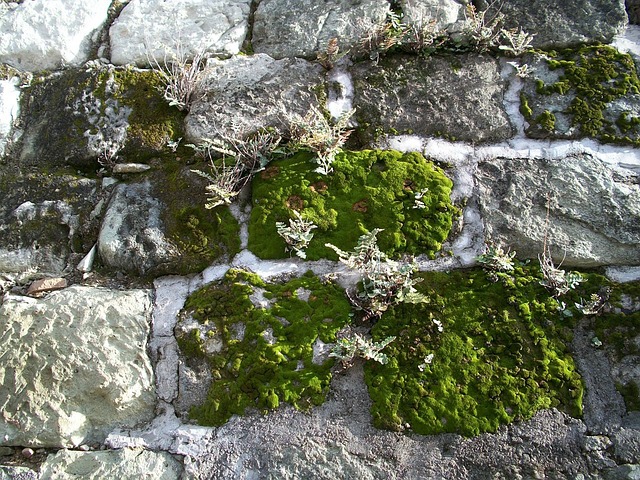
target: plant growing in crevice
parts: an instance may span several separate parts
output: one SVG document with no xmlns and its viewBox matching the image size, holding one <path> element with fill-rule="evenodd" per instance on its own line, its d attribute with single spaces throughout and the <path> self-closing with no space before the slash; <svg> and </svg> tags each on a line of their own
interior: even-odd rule
<svg viewBox="0 0 640 480">
<path fill-rule="evenodd" d="M 536 34 L 529 34 L 521 28 L 519 29 L 512 29 L 508 30 L 504 29 L 500 29 L 501 37 L 506 41 L 498 46 L 499 50 L 510 54 L 516 57 L 521 56 L 532 48 L 532 41 Z"/>
<path fill-rule="evenodd" d="M 298 114 L 288 114 L 287 118 L 292 146 L 293 149 L 307 149 L 315 154 L 315 160 L 318 165 L 317 172 L 326 175 L 333 171 L 331 165 L 345 143 L 352 131 L 348 129 L 349 122 L 355 111 L 354 109 L 344 112 L 334 123 L 316 107 L 312 105 L 304 117 Z"/>
<path fill-rule="evenodd" d="M 191 56 L 182 43 L 177 41 L 174 49 L 165 48 L 164 58 L 160 61 L 152 55 L 147 52 L 147 59 L 152 69 L 158 73 L 161 79 L 163 96 L 171 106 L 175 106 L 182 111 L 189 111 L 192 103 L 197 100 L 196 92 L 207 56 L 205 48 L 200 48 Z M 165 52 L 173 50 L 170 55 Z"/>
<path fill-rule="evenodd" d="M 270 156 L 277 150 L 281 137 L 277 131 L 260 131 L 244 139 L 227 135 L 221 135 L 221 138 L 205 141 L 198 145 L 188 144 L 199 155 L 209 163 L 210 173 L 195 169 L 190 170 L 208 180 L 210 184 L 205 188 L 208 200 L 204 207 L 211 209 L 221 205 L 229 205 L 255 173 L 263 169 L 270 160 Z M 221 158 L 216 157 L 221 154 Z"/>
<path fill-rule="evenodd" d="M 609 299 L 611 292 L 611 288 L 603 288 L 599 293 L 592 293 L 587 301 L 581 299 L 580 303 L 576 302 L 575 303 L 576 308 L 584 315 L 591 316 L 597 315 L 603 310 Z"/>
<path fill-rule="evenodd" d="M 349 53 L 349 50 L 344 51 L 340 51 L 339 43 L 338 38 L 334 37 L 329 40 L 326 50 L 322 52 L 319 52 L 316 59 L 318 63 L 328 70 L 331 70 L 338 61 Z"/>
<path fill-rule="evenodd" d="M 550 250 L 545 245 L 545 251 L 538 257 L 543 278 L 540 280 L 540 284 L 549 290 L 554 298 L 561 296 L 576 288 L 584 280 L 581 274 L 577 272 L 567 272 L 560 268 L 564 260 L 556 267 L 552 258 Z"/>
<path fill-rule="evenodd" d="M 305 259 L 306 255 L 305 250 L 314 236 L 312 230 L 318 227 L 315 224 L 302 218 L 301 214 L 297 210 L 293 210 L 295 218 L 289 218 L 289 226 L 282 222 L 276 222 L 277 233 L 284 239 L 287 245 L 286 251 L 293 251 L 300 258 Z"/>
<path fill-rule="evenodd" d="M 377 246 L 377 234 L 383 230 L 374 228 L 372 231 L 361 236 L 353 252 L 346 252 L 329 243 L 325 245 L 337 253 L 340 261 L 348 267 L 358 271 L 363 275 L 360 291 L 356 291 L 355 295 L 348 295 L 355 307 L 365 312 L 365 320 L 372 318 L 379 318 L 382 314 L 391 305 L 399 303 L 423 303 L 427 301 L 427 297 L 421 294 L 414 287 L 421 280 L 411 278 L 417 267 L 411 262 L 400 262 L 389 259 Z"/>
<path fill-rule="evenodd" d="M 485 252 L 477 257 L 477 261 L 487 270 L 494 272 L 512 272 L 514 269 L 514 265 L 513 260 L 517 252 L 510 252 L 510 248 L 506 251 L 499 245 L 487 244 L 485 247 Z"/>
<path fill-rule="evenodd" d="M 350 333 L 338 339 L 328 356 L 336 358 L 341 361 L 342 367 L 346 369 L 352 365 L 357 356 L 366 360 L 373 360 L 383 365 L 388 363 L 389 359 L 387 355 L 381 352 L 384 348 L 397 338 L 394 336 L 390 336 L 381 341 L 375 342 L 371 339 L 363 336 L 357 333 Z"/>
<path fill-rule="evenodd" d="M 465 7 L 465 20 L 463 30 L 463 37 L 470 47 L 476 51 L 483 52 L 499 45 L 499 41 L 502 34 L 500 26 L 505 16 L 499 10 L 489 18 L 487 14 L 489 10 L 496 2 L 494 0 L 487 9 L 480 10 L 470 3 Z"/>
</svg>

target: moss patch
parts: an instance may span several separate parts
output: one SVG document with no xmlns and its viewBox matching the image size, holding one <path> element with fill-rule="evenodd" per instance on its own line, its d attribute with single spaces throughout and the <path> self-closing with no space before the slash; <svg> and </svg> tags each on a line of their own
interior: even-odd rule
<svg viewBox="0 0 640 480">
<path fill-rule="evenodd" d="M 304 218 L 315 223 L 318 227 L 307 251 L 308 260 L 324 258 L 337 259 L 335 253 L 324 246 L 328 241 L 344 250 L 352 250 L 360 235 L 375 228 L 385 229 L 378 236 L 380 248 L 389 255 L 425 253 L 432 256 L 441 249 L 441 244 L 447 237 L 458 209 L 451 204 L 450 197 L 452 183 L 439 168 L 417 153 L 366 150 L 340 153 L 333 164 L 334 172 L 326 177 L 313 171 L 317 167 L 309 154 L 300 153 L 290 158 L 274 162 L 253 180 L 253 208 L 249 225 L 249 248 L 259 257 L 265 259 L 286 257 L 285 243 L 276 232 L 276 222 L 287 222 L 293 215 L 291 210 L 298 210 Z M 423 208 L 416 208 L 416 193 L 423 192 Z"/>
<path fill-rule="evenodd" d="M 558 310 L 558 304 L 539 283 L 540 275 L 537 267 L 517 266 L 512 278 L 502 277 L 503 281 L 492 283 L 483 270 L 425 273 L 420 276 L 425 280 L 415 287 L 430 298 L 430 303 L 419 305 L 396 305 L 386 312 L 372 330 L 374 341 L 390 336 L 398 337 L 384 350 L 391 360 L 386 365 L 366 364 L 365 377 L 373 403 L 372 410 L 374 425 L 400 431 L 407 422 L 415 433 L 426 434 L 456 432 L 467 436 L 496 431 L 499 426 L 515 420 L 529 418 L 539 409 L 556 407 L 576 417 L 581 415 L 583 386 L 568 348 L 572 333 L 573 321 L 580 315 L 576 310 L 571 318 Z M 602 278 L 591 274 L 580 295 L 587 295 L 602 283 Z M 578 292 L 574 292 L 563 299 L 569 306 L 579 299 Z M 439 332 L 433 318 L 443 324 L 443 331 Z M 430 354 L 434 354 L 431 363 L 425 362 Z"/>
<path fill-rule="evenodd" d="M 549 70 L 561 72 L 559 78 L 552 83 L 545 83 L 539 78 L 535 80 L 535 94 L 543 96 L 569 96 L 571 100 L 567 108 L 560 113 L 567 115 L 575 132 L 570 136 L 592 137 L 604 142 L 624 143 L 640 146 L 640 121 L 638 117 L 640 106 L 636 100 L 631 101 L 632 107 L 623 102 L 616 106 L 616 102 L 640 93 L 640 83 L 633 60 L 630 55 L 624 54 L 609 46 L 596 45 L 583 47 L 577 50 L 569 49 L 558 52 L 544 52 L 547 57 L 545 61 Z M 552 113 L 545 111 L 534 117 L 525 96 L 521 96 L 522 110 L 531 126 L 529 131 L 533 132 L 540 126 L 542 133 L 554 132 L 555 125 L 551 120 Z"/>
<path fill-rule="evenodd" d="M 183 356 L 207 360 L 214 380 L 205 403 L 192 409 L 190 416 L 202 425 L 221 425 L 234 414 L 243 414 L 248 409 L 268 410 L 276 408 L 284 401 L 302 410 L 323 403 L 328 390 L 333 361 L 313 362 L 313 349 L 315 342 L 333 343 L 337 332 L 349 319 L 350 305 L 340 288 L 330 283 L 323 283 L 309 272 L 302 277 L 282 284 L 266 284 L 255 275 L 231 269 L 222 281 L 205 287 L 192 294 L 187 300 L 176 331 L 178 343 Z M 257 307 L 251 301 L 250 295 L 261 295 L 263 302 L 270 303 L 267 308 Z M 196 326 L 184 328 L 191 320 L 195 320 Z"/>
<path fill-rule="evenodd" d="M 194 173 L 186 166 L 174 160 L 163 162 L 152 175 L 155 195 L 167 206 L 162 215 L 162 220 L 166 228 L 166 237 L 174 243 L 181 253 L 166 273 L 185 274 L 199 272 L 221 258 L 229 260 L 240 251 L 239 224 L 225 205 L 210 210 L 204 207 L 206 201 L 205 190 L 206 181 Z"/>
</svg>

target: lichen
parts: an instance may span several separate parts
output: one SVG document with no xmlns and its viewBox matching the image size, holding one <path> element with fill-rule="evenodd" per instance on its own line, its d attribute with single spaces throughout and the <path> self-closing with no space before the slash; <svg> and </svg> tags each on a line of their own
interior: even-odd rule
<svg viewBox="0 0 640 480">
<path fill-rule="evenodd" d="M 304 411 L 323 402 L 328 391 L 333 361 L 327 358 L 314 362 L 314 343 L 334 343 L 337 333 L 349 319 L 350 305 L 340 288 L 331 283 L 324 283 L 310 272 L 299 278 L 283 283 L 265 283 L 256 275 L 238 270 L 230 270 L 221 281 L 198 290 L 187 299 L 176 330 L 179 347 L 183 355 L 191 358 L 206 359 L 213 381 L 204 404 L 194 407 L 189 415 L 201 425 L 221 425 L 234 414 L 243 414 L 248 409 L 271 410 L 286 402 Z M 259 289 L 269 306 L 255 306 L 250 297 Z M 190 330 L 183 330 L 180 323 L 194 319 L 198 326 Z M 309 292 L 308 298 L 298 298 L 299 289 Z"/>
<path fill-rule="evenodd" d="M 325 247 L 325 243 L 331 243 L 344 250 L 352 250 L 361 235 L 375 228 L 383 229 L 378 238 L 380 248 L 390 255 L 425 253 L 432 256 L 439 251 L 451 228 L 453 217 L 459 212 L 452 204 L 450 198 L 452 183 L 441 170 L 418 153 L 403 154 L 398 151 L 367 151 L 339 153 L 332 165 L 334 172 L 329 175 L 322 175 L 314 171 L 315 166 L 309 154 L 301 153 L 290 158 L 273 162 L 267 170 L 253 179 L 253 207 L 249 224 L 249 249 L 261 258 L 282 258 L 286 256 L 286 244 L 276 233 L 276 222 L 288 222 L 294 209 L 299 211 L 305 219 L 313 222 L 318 227 L 314 232 L 314 237 L 306 251 L 308 259 L 337 258 L 333 251 Z M 415 194 L 424 190 L 424 208 L 415 208 Z"/>
<path fill-rule="evenodd" d="M 624 54 L 609 46 L 600 45 L 582 46 L 579 50 L 569 49 L 558 51 L 540 52 L 550 70 L 560 72 L 559 78 L 552 83 L 547 84 L 539 78 L 535 79 L 535 90 L 538 95 L 547 96 L 571 97 L 568 107 L 562 112 L 570 118 L 573 136 L 592 137 L 604 142 L 640 145 L 640 132 L 637 121 L 631 118 L 631 112 L 616 114 L 612 107 L 614 102 L 630 95 L 640 94 L 640 83 L 633 60 L 630 55 Z M 546 133 L 552 133 L 550 116 L 546 111 L 532 119 L 533 113 L 524 116 L 531 123 L 529 132 L 533 132 L 539 127 Z M 529 109 L 526 96 L 521 95 L 521 109 L 528 113 Z"/>
</svg>

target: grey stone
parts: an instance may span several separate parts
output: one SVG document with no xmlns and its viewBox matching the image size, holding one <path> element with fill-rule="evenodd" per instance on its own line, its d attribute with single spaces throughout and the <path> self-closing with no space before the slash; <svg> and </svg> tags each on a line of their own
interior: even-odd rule
<svg viewBox="0 0 640 480">
<path fill-rule="evenodd" d="M 0 196 L 3 200 L 0 204 L 0 271 L 29 274 L 24 280 L 46 276 L 62 276 L 70 262 L 76 263 L 75 256 L 83 256 L 91 247 L 90 243 L 97 233 L 98 219 L 90 216 L 102 193 L 97 189 L 95 180 L 67 174 L 45 173 L 17 169 L 11 166 L 6 168 L 0 168 Z"/>
<path fill-rule="evenodd" d="M 143 275 L 154 271 L 158 265 L 166 264 L 173 258 L 177 257 L 179 253 L 178 248 L 167 239 L 165 233 L 165 227 L 161 219 L 161 215 L 164 205 L 152 195 L 150 182 L 131 184 L 121 184 L 116 187 L 106 212 L 100 231 L 98 239 L 98 254 L 102 261 L 109 267 L 131 272 L 138 272 Z"/>
<path fill-rule="evenodd" d="M 252 42 L 255 53 L 264 53 L 279 59 L 293 56 L 315 59 L 318 52 L 325 52 L 331 38 L 338 38 L 339 48 L 343 51 L 350 50 L 357 46 L 366 32 L 385 22 L 390 3 L 385 0 L 263 0 L 259 4 L 255 14 Z"/>
<path fill-rule="evenodd" d="M 26 467 L 14 466 L 8 466 L 0 465 L 0 480 L 38 480 L 41 478 L 36 471 Z"/>
<path fill-rule="evenodd" d="M 620 179 L 600 161 L 587 154 L 576 154 L 553 160 L 538 158 L 490 158 L 480 162 L 476 175 L 481 209 L 484 218 L 487 238 L 514 249 L 520 258 L 536 258 L 543 250 L 545 236 L 557 264 L 564 258 L 564 265 L 585 267 L 611 264 L 640 265 L 640 186 L 631 179 Z M 549 218 L 547 225 L 547 207 Z"/>
<path fill-rule="evenodd" d="M 605 472 L 604 477 L 607 480 L 640 480 L 640 465 L 622 465 L 618 467 Z"/>
<path fill-rule="evenodd" d="M 0 444 L 39 447 L 69 447 L 96 441 L 103 441 L 107 434 L 116 427 L 132 427 L 152 419 L 156 400 L 153 371 L 145 349 L 150 328 L 151 294 L 148 290 L 113 291 L 90 287 L 73 286 L 53 293 L 41 300 L 8 295 L 0 307 L 0 351 L 4 352 L 0 364 L 0 378 L 4 378 L 0 396 L 0 403 L 3 407 L 0 419 Z"/>
<path fill-rule="evenodd" d="M 155 59 L 160 62 L 175 56 L 179 58 L 183 55 L 188 58 L 199 52 L 207 52 L 227 56 L 239 53 L 247 32 L 251 0 L 184 0 L 177 2 L 150 0 L 131 0 L 125 7 L 110 28 L 111 54 L 112 63 L 118 65 L 133 63 L 141 66 L 149 64 L 149 59 Z"/>
<path fill-rule="evenodd" d="M 232 132 L 241 137 L 268 127 L 287 128 L 285 115 L 297 113 L 304 116 L 312 105 L 318 105 L 316 95 L 324 93 L 324 70 L 320 65 L 300 59 L 290 59 L 276 60 L 263 53 L 250 56 L 237 56 L 227 60 L 211 60 L 203 73 L 199 91 L 195 98 L 202 97 L 194 103 L 185 121 L 186 134 L 195 141 L 219 137 L 221 132 L 228 134 Z"/>
<path fill-rule="evenodd" d="M 466 55 L 451 58 L 443 57 L 423 57 L 396 55 L 383 58 L 378 63 L 362 62 L 353 66 L 355 116 L 359 126 L 357 132 L 365 142 L 374 140 L 380 131 L 444 137 L 476 143 L 504 140 L 512 136 L 513 130 L 503 106 L 504 84 L 500 76 L 498 62 L 486 56 Z"/>
<path fill-rule="evenodd" d="M 640 430 L 626 428 L 622 428 L 613 435 L 614 451 L 619 463 L 632 464 L 640 464 Z"/>
<path fill-rule="evenodd" d="M 180 462 L 166 452 L 155 452 L 139 448 L 125 448 L 119 450 L 88 452 L 61 450 L 54 455 L 50 455 L 42 466 L 41 473 L 41 478 L 60 480 L 70 480 L 80 478 L 88 480 L 153 478 L 159 480 L 178 480 L 182 473 L 182 466 Z"/>
<path fill-rule="evenodd" d="M 457 28 L 457 22 L 464 19 L 464 1 L 452 0 L 400 0 L 400 6 L 403 13 L 402 21 L 405 23 L 422 27 L 429 25 L 434 31 L 438 31 Z"/>
<path fill-rule="evenodd" d="M 0 30 L 3 34 L 0 38 L 0 63 L 7 63 L 21 70 L 37 71 L 56 68 L 65 65 L 78 65 L 88 60 L 93 33 L 107 20 L 107 12 L 112 0 L 32 0 L 28 2 L 20 2 L 0 13 Z"/>
<path fill-rule="evenodd" d="M 507 0 L 498 2 L 483 2 L 493 4 L 487 13 L 485 18 L 492 18 L 498 10 L 504 15 L 503 27 L 507 29 L 522 29 L 526 32 L 536 34 L 531 44 L 537 48 L 558 48 L 572 46 L 584 43 L 610 43 L 615 35 L 621 32 L 627 23 L 627 17 L 625 9 L 624 0 L 539 0 L 535 2 L 528 0 Z"/>
</svg>

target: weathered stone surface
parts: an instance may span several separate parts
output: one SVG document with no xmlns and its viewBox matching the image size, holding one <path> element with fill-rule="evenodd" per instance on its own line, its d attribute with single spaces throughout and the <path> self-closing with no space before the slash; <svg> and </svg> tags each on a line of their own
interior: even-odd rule
<svg viewBox="0 0 640 480">
<path fill-rule="evenodd" d="M 192 57 L 197 52 L 206 51 L 214 54 L 233 55 L 239 52 L 246 35 L 251 1 L 247 0 L 185 0 L 178 2 L 160 2 L 156 0 L 131 0 L 122 11 L 110 29 L 111 51 L 111 63 L 118 65 L 133 63 L 141 66 L 148 65 L 149 58 L 162 62 L 166 58 L 171 59 L 172 55 Z"/>
<path fill-rule="evenodd" d="M 268 127 L 286 128 L 285 113 L 305 115 L 311 105 L 318 105 L 315 95 L 319 88 L 323 93 L 324 71 L 320 65 L 300 59 L 275 60 L 264 53 L 250 56 L 237 56 L 227 60 L 211 60 L 203 74 L 199 91 L 195 95 L 202 98 L 193 104 L 187 117 L 185 129 L 188 136 L 196 141 L 202 139 L 218 137 L 220 132 L 235 131 L 238 136 L 243 136 Z"/>
<path fill-rule="evenodd" d="M 66 174 L 36 173 L 25 171 L 10 172 L 8 168 L 0 170 L 0 196 L 3 200 L 0 204 L 0 272 L 29 272 L 38 276 L 60 276 L 75 255 L 84 255 L 91 247 L 90 243 L 97 233 L 97 214 L 94 209 L 99 200 L 101 194 L 96 187 L 96 181 Z"/>
<path fill-rule="evenodd" d="M 14 78 L 0 81 L 0 158 L 4 155 L 7 142 L 9 140 L 12 127 L 19 114 L 19 105 L 20 91 L 17 86 L 20 79 Z"/>
<path fill-rule="evenodd" d="M 624 0 L 541 0 L 534 2 L 527 0 L 508 0 L 501 2 L 484 1 L 492 5 L 485 17 L 490 19 L 495 15 L 497 10 L 504 14 L 504 28 L 511 29 L 522 29 L 529 33 L 535 33 L 532 45 L 537 48 L 565 47 L 583 43 L 608 43 L 612 41 L 614 35 L 621 32 L 627 22 Z"/>
<path fill-rule="evenodd" d="M 0 343 L 1 347 L 0 376 L 3 380 L 3 387 L 0 391 L 1 416 L 0 421 L 0 444 L 39 447 L 67 447 L 104 439 L 107 433 L 117 427 L 133 426 L 152 419 L 156 400 L 152 367 L 146 351 L 151 309 L 151 293 L 145 290 L 115 291 L 89 287 L 74 286 L 55 292 L 40 300 L 8 295 L 0 308 Z"/>
<path fill-rule="evenodd" d="M 228 259 L 240 250 L 237 223 L 226 207 L 219 207 L 213 210 L 206 209 L 205 187 L 208 182 L 187 168 L 182 168 L 170 174 L 161 170 L 155 171 L 140 183 L 122 184 L 116 186 L 104 216 L 98 237 L 98 254 L 103 263 L 111 268 L 140 275 L 186 274 L 201 271 L 220 257 Z"/>
<path fill-rule="evenodd" d="M 511 137 L 513 132 L 503 105 L 504 85 L 500 77 L 498 63 L 489 57 L 465 55 L 453 58 L 441 57 L 422 57 L 398 55 L 382 58 L 379 63 L 364 62 L 355 65 L 352 69 L 354 80 L 354 106 L 356 110 L 356 118 L 360 126 L 358 132 L 366 140 L 373 139 L 380 131 L 417 134 L 431 136 L 438 135 L 471 142 L 499 141 Z"/>
<path fill-rule="evenodd" d="M 37 480 L 41 478 L 36 471 L 26 467 L 20 467 L 4 466 L 0 465 L 0 480 Z"/>
<path fill-rule="evenodd" d="M 315 59 L 317 53 L 326 51 L 327 45 L 332 38 L 337 38 L 341 50 L 345 51 L 357 46 L 362 36 L 376 26 L 384 23 L 390 4 L 385 0 L 326 0 L 321 2 L 314 0 L 264 0 L 259 3 L 255 16 L 252 43 L 255 52 L 267 54 L 274 58 L 297 57 Z"/>
<path fill-rule="evenodd" d="M 3 34 L 0 38 L 0 63 L 7 63 L 20 70 L 36 71 L 57 68 L 63 65 L 79 65 L 88 59 L 93 34 L 107 20 L 107 12 L 112 0 L 32 0 L 12 5 L 0 15 L 0 30 Z"/>
<path fill-rule="evenodd" d="M 400 4 L 403 14 L 403 22 L 411 25 L 422 26 L 431 25 L 435 31 L 445 30 L 452 27 L 460 20 L 464 19 L 464 2 L 456 0 L 401 0 Z"/>
<path fill-rule="evenodd" d="M 557 264 L 566 254 L 565 265 L 582 267 L 613 264 L 640 265 L 640 187 L 635 177 L 622 178 L 615 175 L 600 161 L 587 154 L 575 154 L 559 159 L 523 158 L 517 159 L 495 158 L 484 160 L 479 165 L 477 177 L 481 209 L 485 222 L 487 238 L 516 250 L 520 258 L 536 258 L 543 250 L 545 234 Z M 548 228 L 546 223 L 547 207 L 549 211 Z"/>
<path fill-rule="evenodd" d="M 124 448 L 119 450 L 88 452 L 61 450 L 57 453 L 48 457 L 40 472 L 41 478 L 46 478 L 52 480 L 69 480 L 81 478 L 87 480 L 152 478 L 159 480 L 178 480 L 182 472 L 182 466 L 179 461 L 166 452 L 154 452 L 149 450 Z"/>
<path fill-rule="evenodd" d="M 420 436 L 377 430 L 372 427 L 369 413 L 370 403 L 362 377 L 362 369 L 357 366 L 334 378 L 328 401 L 306 415 L 285 406 L 265 416 L 236 417 L 210 435 L 193 434 L 192 443 L 181 443 L 177 450 L 185 455 L 185 473 L 189 478 L 202 479 L 208 478 L 227 479 L 276 476 L 280 478 L 309 478 L 320 479 L 353 478 L 373 480 L 379 478 L 404 478 L 413 479 L 440 478 L 450 480 L 500 478 L 577 478 L 577 474 L 591 471 L 593 461 L 599 459 L 603 452 L 588 452 L 582 449 L 585 425 L 555 410 L 541 411 L 528 421 L 502 428 L 495 434 L 487 434 L 465 440 L 457 435 Z"/>
<path fill-rule="evenodd" d="M 627 13 L 628 13 L 629 23 L 637 25 L 640 24 L 640 0 L 626 0 L 625 2 Z"/>
</svg>

